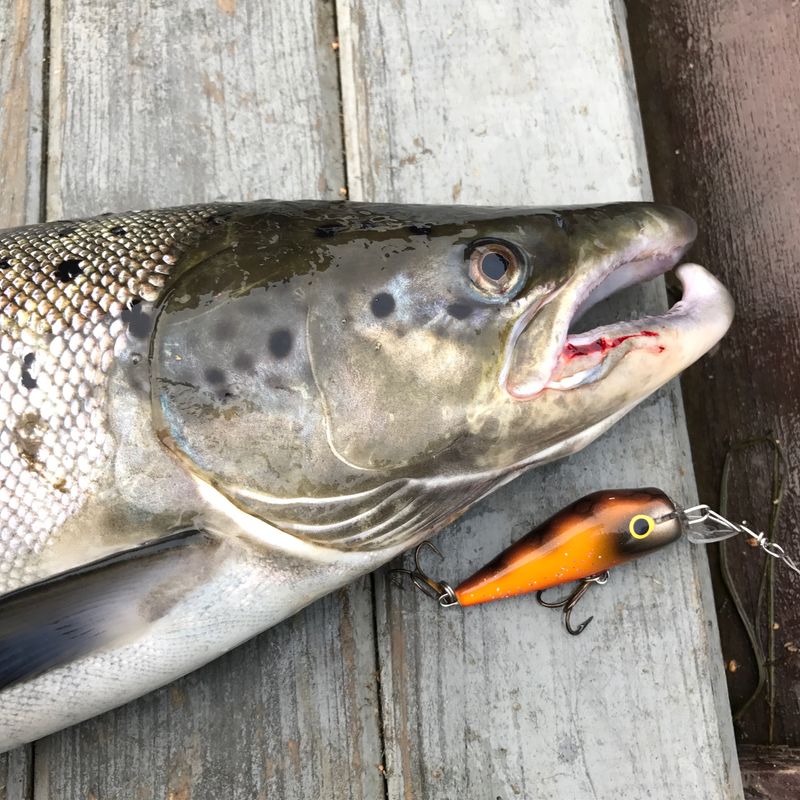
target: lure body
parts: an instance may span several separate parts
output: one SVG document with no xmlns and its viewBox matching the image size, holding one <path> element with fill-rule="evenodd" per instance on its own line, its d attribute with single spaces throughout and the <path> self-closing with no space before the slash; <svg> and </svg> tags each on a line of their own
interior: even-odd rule
<svg viewBox="0 0 800 800">
<path fill-rule="evenodd" d="M 537 591 L 600 574 L 614 567 L 662 548 L 680 538 L 684 530 L 677 508 L 667 495 L 655 488 L 598 491 L 584 497 L 562 510 L 534 529 L 452 590 L 460 605 L 469 606 Z"/>
</svg>

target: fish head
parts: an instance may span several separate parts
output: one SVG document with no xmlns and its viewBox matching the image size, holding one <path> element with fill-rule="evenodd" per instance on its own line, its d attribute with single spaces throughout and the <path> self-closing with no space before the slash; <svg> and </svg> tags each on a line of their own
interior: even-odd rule
<svg viewBox="0 0 800 800">
<path fill-rule="evenodd" d="M 160 431 L 169 446 L 247 509 L 296 532 L 328 542 L 350 541 L 354 524 L 359 543 L 372 539 L 375 530 L 408 503 L 417 510 L 409 535 L 451 519 L 476 499 L 532 465 L 570 454 L 592 441 L 620 417 L 702 355 L 723 336 L 732 319 L 732 301 L 723 287 L 702 267 L 686 264 L 677 271 L 684 285 L 684 298 L 666 313 L 571 334 L 570 327 L 590 307 L 619 289 L 658 276 L 678 263 L 696 235 L 694 221 L 676 209 L 644 202 L 588 208 L 554 209 L 342 205 L 339 212 L 312 210 L 276 221 L 274 216 L 236 220 L 227 234 L 227 246 L 180 277 L 162 305 L 153 348 L 153 398 Z"/>
</svg>

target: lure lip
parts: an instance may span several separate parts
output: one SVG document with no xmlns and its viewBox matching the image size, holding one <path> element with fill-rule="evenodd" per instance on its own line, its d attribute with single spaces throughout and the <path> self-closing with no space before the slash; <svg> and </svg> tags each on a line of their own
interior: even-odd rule
<svg viewBox="0 0 800 800">
<path fill-rule="evenodd" d="M 676 266 L 696 236 L 696 224 L 687 214 L 670 207 L 654 207 L 653 215 L 658 223 L 655 235 L 651 231 L 619 252 L 610 255 L 594 269 L 589 269 L 589 281 L 584 271 L 541 304 L 516 334 L 512 343 L 512 353 L 543 308 L 552 303 L 557 305 L 558 325 L 538 368 L 517 370 L 519 377 L 507 364 L 501 376 L 501 384 L 512 398 L 524 401 L 532 399 L 546 390 L 567 391 L 598 383 L 629 353 L 642 351 L 656 356 L 670 350 L 665 362 L 665 381 L 708 351 L 725 333 L 733 320 L 733 301 L 724 286 L 700 265 L 687 263 L 677 267 L 676 273 L 683 286 L 683 298 L 664 313 L 600 326 L 577 334 L 569 334 L 569 327 L 596 303 L 629 286 L 651 280 Z"/>
</svg>

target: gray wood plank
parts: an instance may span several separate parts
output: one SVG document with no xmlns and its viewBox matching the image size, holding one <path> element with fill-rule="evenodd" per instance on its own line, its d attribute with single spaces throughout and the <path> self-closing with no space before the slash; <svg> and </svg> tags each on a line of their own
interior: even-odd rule
<svg viewBox="0 0 800 800">
<path fill-rule="evenodd" d="M 0 756 L 0 800 L 31 800 L 33 793 L 31 747 L 22 747 Z"/>
<path fill-rule="evenodd" d="M 332 5 L 322 2 L 237 3 L 233 0 L 168 3 L 52 0 L 52 22 L 48 215 L 56 217 L 224 198 L 337 197 L 343 177 Z M 99 800 L 139 798 L 375 798 L 383 793 L 375 670 L 376 664 L 370 583 L 363 581 L 322 601 L 283 625 L 194 674 L 135 703 L 37 743 L 35 771 L 36 800 L 89 797 Z"/>
<path fill-rule="evenodd" d="M 38 221 L 40 208 L 40 173 L 42 146 L 43 31 L 44 23 L 44 0 L 11 0 L 0 5 L 0 166 L 0 227 L 8 227 Z"/>
<path fill-rule="evenodd" d="M 35 222 L 39 219 L 40 201 L 42 138 L 42 107 L 44 36 L 44 4 L 39 0 L 16 0 L 0 4 L 0 228 Z M 30 780 L 31 748 L 26 747 L 7 754 L 0 754 L 0 800 L 28 800 L 32 789 Z"/>
<path fill-rule="evenodd" d="M 443 610 L 420 593 L 403 591 L 379 576 L 378 624 L 389 796 L 394 797 L 546 797 L 550 798 L 741 797 L 705 554 L 683 544 L 615 571 L 607 587 L 590 592 L 580 611 L 597 617 L 581 638 L 566 636 L 559 615 L 539 608 L 530 597 L 475 608 Z M 462 2 L 338 0 L 350 197 L 371 200 L 516 204 L 578 203 L 648 198 L 650 190 L 623 16 L 617 3 L 571 0 L 556 4 L 545 0 L 478 0 L 465 13 Z M 642 405 L 607 435 L 580 455 L 533 472 L 496 493 L 436 540 L 447 557 L 437 571 L 457 582 L 530 527 L 584 492 L 603 487 L 657 485 L 684 502 L 694 500 L 695 490 L 679 388 L 674 382 Z M 601 312 L 603 320 L 626 315 L 631 308 L 664 308 L 663 282 L 632 290 Z"/>
</svg>

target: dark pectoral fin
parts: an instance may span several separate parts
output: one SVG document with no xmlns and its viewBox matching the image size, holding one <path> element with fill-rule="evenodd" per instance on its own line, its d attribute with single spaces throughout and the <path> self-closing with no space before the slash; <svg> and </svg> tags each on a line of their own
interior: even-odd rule
<svg viewBox="0 0 800 800">
<path fill-rule="evenodd" d="M 0 690 L 14 683 L 31 678 L 49 669 L 68 663 L 93 651 L 132 636 L 160 617 L 191 588 L 200 582 L 209 557 L 218 546 L 218 542 L 203 532 L 191 531 L 172 535 L 102 559 L 22 588 L 0 597 Z"/>
</svg>

